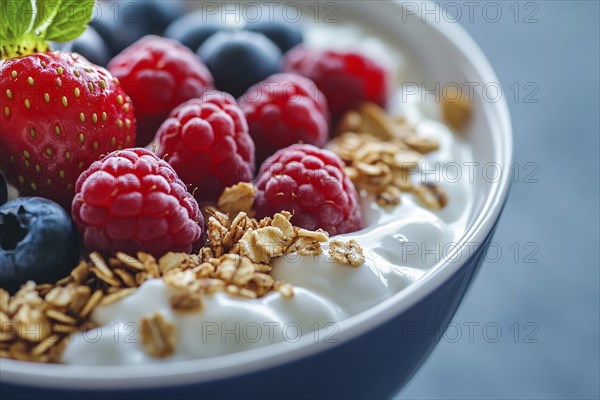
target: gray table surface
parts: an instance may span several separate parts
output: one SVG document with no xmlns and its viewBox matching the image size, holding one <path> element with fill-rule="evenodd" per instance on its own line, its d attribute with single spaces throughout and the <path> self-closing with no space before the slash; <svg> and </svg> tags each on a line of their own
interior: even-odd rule
<svg viewBox="0 0 600 400">
<path fill-rule="evenodd" d="M 507 89 L 515 136 L 515 150 L 520 172 L 494 239 L 503 251 L 499 262 L 485 263 L 456 315 L 449 331 L 424 366 L 396 398 L 401 399 L 460 399 L 599 398 L 600 365 L 599 348 L 600 283 L 599 266 L 599 92 L 599 30 L 600 10 L 598 1 L 557 1 L 519 2 L 519 22 L 515 24 L 514 1 L 498 3 L 504 13 L 497 23 L 492 23 L 494 16 L 490 7 L 487 21 L 476 8 L 471 22 L 464 2 L 457 2 L 464 12 L 460 22 L 478 43 L 488 57 L 505 89 L 517 84 L 522 89 L 515 99 L 515 90 Z M 525 179 L 525 174 L 534 172 L 537 183 Z M 532 13 L 537 22 L 525 23 L 524 18 Z M 474 2 L 481 11 L 487 2 Z M 538 92 L 526 99 L 537 87 Z M 499 327 L 503 332 L 496 338 Z"/>
</svg>

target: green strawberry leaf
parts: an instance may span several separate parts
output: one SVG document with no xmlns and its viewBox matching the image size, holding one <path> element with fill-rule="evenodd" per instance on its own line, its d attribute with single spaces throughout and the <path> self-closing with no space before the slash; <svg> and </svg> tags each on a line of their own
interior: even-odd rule
<svg viewBox="0 0 600 400">
<path fill-rule="evenodd" d="M 0 59 L 4 59 L 26 55 L 39 51 L 45 51 L 49 50 L 48 41 L 61 42 L 71 41 L 83 33 L 91 18 L 94 6 L 94 0 L 0 0 Z"/>
<path fill-rule="evenodd" d="M 81 35 L 85 30 L 87 25 L 91 19 L 94 5 L 94 0 L 44 0 L 44 2 L 56 3 L 57 11 L 46 31 L 45 39 L 50 41 L 61 42 L 66 42 L 74 39 Z"/>
<path fill-rule="evenodd" d="M 33 13 L 33 7 L 31 1 L 15 0 L 0 0 L 0 44 L 4 46 L 6 44 L 14 41 L 25 34 L 29 28 Z"/>
<path fill-rule="evenodd" d="M 60 4 L 63 0 L 36 0 L 36 12 L 35 19 L 33 25 L 33 33 L 38 36 L 42 35 L 53 20 L 58 12 Z"/>
</svg>

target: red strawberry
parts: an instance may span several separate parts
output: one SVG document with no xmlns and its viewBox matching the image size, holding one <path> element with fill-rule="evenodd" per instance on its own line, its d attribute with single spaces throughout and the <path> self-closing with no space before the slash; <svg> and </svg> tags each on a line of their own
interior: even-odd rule
<svg viewBox="0 0 600 400">
<path fill-rule="evenodd" d="M 19 189 L 21 195 L 34 195 L 46 197 L 68 207 L 74 195 L 74 186 L 79 175 L 103 154 L 132 145 L 135 140 L 135 122 L 133 109 L 128 98 L 115 79 L 105 69 L 95 66 L 77 54 L 61 53 L 40 53 L 4 61 L 0 65 L 0 84 L 2 88 L 0 136 L 0 163 L 9 181 Z"/>
<path fill-rule="evenodd" d="M 51 20 L 35 19 L 31 21 L 30 2 L 17 3 L 22 9 L 15 13 L 15 22 L 8 30 L 6 18 L 0 21 L 0 35 L 3 40 L 0 67 L 0 165 L 7 179 L 19 189 L 21 195 L 33 195 L 46 197 L 68 208 L 74 195 L 75 184 L 79 175 L 103 154 L 134 144 L 136 128 L 133 107 L 116 79 L 106 70 L 92 64 L 77 54 L 54 52 L 34 53 L 38 50 L 47 50 L 48 46 L 44 40 L 63 41 L 71 40 L 83 31 L 93 8 L 93 1 L 83 0 L 75 5 L 74 13 L 62 12 L 58 9 L 60 2 L 38 3 L 38 13 L 53 16 Z M 32 21 L 34 29 L 29 28 Z"/>
</svg>

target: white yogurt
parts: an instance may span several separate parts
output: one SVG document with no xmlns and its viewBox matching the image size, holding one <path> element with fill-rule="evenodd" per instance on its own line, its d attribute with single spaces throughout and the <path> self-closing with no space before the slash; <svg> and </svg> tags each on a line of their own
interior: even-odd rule
<svg viewBox="0 0 600 400">
<path fill-rule="evenodd" d="M 171 309 L 168 299 L 177 292 L 159 280 L 148 281 L 134 294 L 114 304 L 97 308 L 91 318 L 101 328 L 74 336 L 63 356 L 63 363 L 83 365 L 130 365 L 202 358 L 237 352 L 278 342 L 294 344 L 300 336 L 324 328 L 332 335 L 336 332 L 336 323 L 368 309 L 407 287 L 441 259 L 446 245 L 458 241 L 466 229 L 472 208 L 473 189 L 467 180 L 461 179 L 454 183 L 442 179 L 439 183 L 448 192 L 449 202 L 446 208 L 438 213 L 419 206 L 410 194 L 403 194 L 401 205 L 390 210 L 381 209 L 369 195 L 361 194 L 364 221 L 366 228 L 358 232 L 336 237 L 344 240 L 355 239 L 365 249 L 366 263 L 358 268 L 336 264 L 326 255 L 315 257 L 303 257 L 293 254 L 275 260 L 272 274 L 275 279 L 290 282 L 294 287 L 295 296 L 291 299 L 284 298 L 278 293 L 271 293 L 261 299 L 244 299 L 221 293 L 204 297 L 204 311 L 186 315 L 175 314 Z M 392 111 L 406 114 L 422 135 L 433 137 L 440 141 L 441 149 L 425 157 L 424 170 L 439 170 L 450 163 L 462 164 L 472 160 L 470 149 L 455 138 L 443 124 L 426 118 L 436 114 L 436 104 L 421 105 L 392 102 Z M 139 320 L 158 311 L 177 327 L 177 352 L 170 358 L 158 359 L 147 356 L 139 344 Z M 308 41 L 327 42 L 336 47 L 335 38 L 350 36 L 313 32 L 308 35 Z M 393 57 L 401 75 L 405 75 L 401 54 Z M 366 45 L 374 51 L 382 49 L 378 41 L 368 40 Z"/>
<path fill-rule="evenodd" d="M 279 293 L 271 293 L 260 299 L 244 299 L 221 293 L 204 297 L 204 311 L 180 316 L 171 310 L 169 298 L 177 292 L 158 279 L 146 282 L 137 292 L 115 304 L 97 308 L 91 317 L 101 328 L 75 336 L 63 355 L 63 363 L 84 365 L 127 365 L 201 358 L 227 354 L 283 341 L 292 345 L 303 334 L 309 334 L 320 328 L 330 328 L 330 334 L 335 333 L 337 322 L 366 310 L 407 287 L 441 259 L 445 245 L 457 241 L 465 230 L 471 208 L 472 189 L 468 182 L 462 180 L 456 183 L 440 182 L 449 195 L 448 207 L 438 213 L 419 206 L 409 194 L 403 194 L 401 205 L 390 210 L 381 209 L 370 196 L 362 194 L 361 199 L 366 229 L 358 232 L 336 237 L 344 240 L 355 239 L 363 247 L 366 257 L 365 264 L 357 268 L 335 263 L 325 254 L 318 257 L 303 257 L 293 254 L 276 259 L 272 274 L 276 280 L 284 280 L 293 284 L 295 295 L 292 299 L 283 298 Z M 140 318 L 158 311 L 177 327 L 177 343 L 175 356 L 164 359 L 156 359 L 146 355 L 139 344 L 138 330 Z M 443 149 L 426 157 L 427 162 L 453 162 L 468 161 L 469 150 L 453 139 L 443 139 L 449 132 L 440 124 L 425 120 L 419 127 L 441 139 Z"/>
</svg>

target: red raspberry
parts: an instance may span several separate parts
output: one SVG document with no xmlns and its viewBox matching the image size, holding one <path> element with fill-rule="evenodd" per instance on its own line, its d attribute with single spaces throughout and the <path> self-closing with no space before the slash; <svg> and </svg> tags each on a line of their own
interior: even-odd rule
<svg viewBox="0 0 600 400">
<path fill-rule="evenodd" d="M 277 212 L 285 210 L 293 213 L 292 220 L 293 224 L 310 230 L 321 228 L 333 235 L 351 232 L 361 229 L 361 214 L 354 186 L 343 170 L 343 163 L 334 153 L 309 145 L 301 145 L 297 144 L 278 151 L 263 164 L 259 172 L 256 183 L 258 191 L 255 198 L 255 208 L 259 217 L 271 216 Z"/>
<path fill-rule="evenodd" d="M 373 102 L 385 108 L 388 100 L 388 74 L 385 68 L 372 59 L 360 53 L 349 51 L 337 51 L 333 50 L 325 51 L 307 48 L 303 46 L 297 46 L 284 55 L 283 70 L 296 73 L 309 78 L 315 82 L 317 86 L 325 95 L 333 118 L 337 120 L 346 112 L 355 108 L 364 102 Z"/>
<path fill-rule="evenodd" d="M 175 41 L 156 36 L 150 35 L 144 37 L 126 49 L 110 61 L 108 67 L 112 74 L 119 79 L 124 89 L 133 101 L 138 122 L 138 132 L 136 145 L 144 146 L 151 142 L 159 126 L 167 117 L 170 111 L 183 102 L 196 97 L 201 97 L 205 90 L 213 87 L 213 77 L 198 56 L 186 47 Z"/>
<path fill-rule="evenodd" d="M 73 220 L 83 235 L 86 246 L 89 250 L 97 250 L 107 254 L 113 254 L 118 251 L 134 255 L 139 251 L 147 252 L 155 256 L 160 256 L 169 251 L 190 252 L 201 236 L 201 232 L 204 221 L 196 200 L 187 192 L 186 187 L 169 164 L 157 157 L 151 151 L 141 148 L 134 148 L 110 153 L 101 160 L 93 163 L 78 179 L 72 207 Z"/>
<path fill-rule="evenodd" d="M 322 148 L 328 139 L 329 114 L 325 97 L 312 81 L 295 74 L 276 74 L 252 87 L 240 99 L 240 106 L 247 118 L 251 135 L 257 147 L 257 162 L 260 163 L 277 150 L 299 142 L 309 143 Z"/>
<path fill-rule="evenodd" d="M 159 129 L 156 136 L 157 148 L 157 155 L 170 163 L 184 182 L 190 186 L 199 201 L 216 200 L 225 188 L 242 181 L 251 181 L 254 173 L 254 144 L 248 132 L 248 126 L 244 115 L 231 95 L 223 92 L 211 91 L 200 99 L 192 99 L 174 109 Z"/>
</svg>

